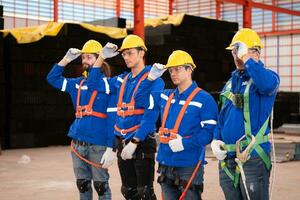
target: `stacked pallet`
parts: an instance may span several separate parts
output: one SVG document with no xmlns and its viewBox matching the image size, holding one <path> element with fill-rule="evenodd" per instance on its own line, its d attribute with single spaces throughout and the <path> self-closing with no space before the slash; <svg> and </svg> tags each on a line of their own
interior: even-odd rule
<svg viewBox="0 0 300 200">
<path fill-rule="evenodd" d="M 1 148 L 4 144 L 4 140 L 5 140 L 4 136 L 5 124 L 6 119 L 5 118 L 5 111 L 6 113 L 5 106 L 5 83 L 5 74 L 4 70 L 3 53 L 3 34 L 4 33 L 0 32 L 0 155 L 1 153 Z M 3 29 L 4 27 L 3 8 L 2 4 L 1 6 L 0 4 L 0 29 Z"/>
<path fill-rule="evenodd" d="M 185 50 L 192 56 L 197 68 L 194 73 L 194 80 L 196 80 L 199 86 L 209 91 L 218 91 L 223 87 L 224 83 L 229 77 L 231 72 L 235 67 L 230 51 L 224 50 L 229 44 L 233 36 L 238 28 L 238 24 L 229 22 L 187 15 L 185 15 L 183 21 L 178 27 L 171 24 L 162 25 L 154 28 L 149 26 L 145 30 L 145 38 L 149 53 L 147 59 L 148 64 L 158 62 L 166 64 L 169 55 L 175 50 Z M 164 76 L 168 87 L 173 87 L 168 74 Z"/>
</svg>

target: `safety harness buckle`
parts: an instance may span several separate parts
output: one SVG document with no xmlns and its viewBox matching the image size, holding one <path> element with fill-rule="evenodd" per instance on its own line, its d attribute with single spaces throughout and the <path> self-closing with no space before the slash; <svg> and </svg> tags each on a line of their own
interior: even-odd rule
<svg viewBox="0 0 300 200">
<path fill-rule="evenodd" d="M 121 109 L 121 107 L 118 107 L 117 110 L 117 115 L 123 117 L 124 118 L 125 117 L 125 113 L 124 110 Z"/>
<path fill-rule="evenodd" d="M 84 111 L 85 114 L 87 115 L 91 115 L 93 111 L 94 110 L 90 107 L 86 107 Z"/>
<path fill-rule="evenodd" d="M 77 106 L 76 109 L 76 113 L 75 114 L 76 118 L 82 118 L 83 115 L 82 108 L 81 106 Z"/>
<path fill-rule="evenodd" d="M 128 116 L 129 114 L 129 116 L 134 114 L 134 112 L 135 106 L 133 105 L 127 105 L 127 110 L 126 111 Z"/>
<path fill-rule="evenodd" d="M 159 130 L 159 134 L 160 142 L 166 144 L 171 140 L 176 139 L 177 137 L 177 133 L 174 132 L 173 129 L 162 128 L 162 126 Z"/>
<path fill-rule="evenodd" d="M 127 134 L 126 130 L 125 129 L 121 129 L 120 132 L 121 135 L 124 136 Z"/>
<path fill-rule="evenodd" d="M 243 108 L 244 100 L 244 95 L 242 94 L 233 94 L 231 98 L 232 98 L 232 102 L 235 107 L 238 108 Z"/>
<path fill-rule="evenodd" d="M 241 144 L 242 140 L 247 136 L 245 135 L 243 135 L 238 141 L 237 139 L 236 146 L 236 160 L 237 158 L 240 162 L 245 163 L 250 157 L 250 152 L 254 145 L 256 140 L 255 136 L 251 135 L 251 140 L 245 149 L 241 152 Z"/>
<path fill-rule="evenodd" d="M 127 108 L 127 103 L 123 102 L 122 101 L 121 108 Z"/>
</svg>

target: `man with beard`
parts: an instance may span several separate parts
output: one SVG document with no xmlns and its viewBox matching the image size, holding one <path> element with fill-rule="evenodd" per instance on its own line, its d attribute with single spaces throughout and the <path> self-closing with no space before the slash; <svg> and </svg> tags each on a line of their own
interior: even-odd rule
<svg viewBox="0 0 300 200">
<path fill-rule="evenodd" d="M 265 68 L 264 64 L 261 60 L 261 54 L 262 44 L 257 33 L 250 29 L 245 28 L 238 31 L 233 38 L 231 44 L 227 48 L 231 51 L 236 67 L 221 93 L 221 109 L 217 127 L 214 133 L 214 139 L 211 145 L 212 150 L 217 159 L 220 160 L 219 167 L 219 173 L 220 183 L 226 199 L 230 199 L 240 200 L 244 199 L 269 200 L 269 179 L 271 167 L 270 155 L 271 147 L 269 136 L 270 131 L 269 120 L 279 84 L 279 76 L 274 72 Z"/>
<path fill-rule="evenodd" d="M 107 130 L 107 115 L 106 111 L 108 106 L 109 96 L 109 91 L 105 90 L 107 83 L 107 79 L 110 75 L 110 69 L 108 64 L 104 63 L 104 59 L 115 56 L 115 50 L 108 45 L 103 48 L 100 43 L 94 40 L 89 40 L 84 45 L 82 49 L 70 48 L 62 60 L 52 68 L 47 77 L 48 82 L 57 89 L 69 93 L 75 110 L 75 119 L 70 128 L 68 135 L 73 140 L 71 145 L 72 151 L 73 168 L 76 178 L 77 186 L 80 193 L 80 200 L 93 200 L 92 194 L 91 179 L 98 195 L 98 199 L 105 200 L 111 199 L 111 191 L 108 183 L 109 175 L 107 169 L 113 162 L 115 155 L 112 150 L 114 139 L 113 134 Z M 90 67 L 93 66 L 98 57 L 98 59 L 103 72 L 99 71 L 99 83 L 104 90 L 104 92 L 91 91 L 89 88 L 87 77 Z M 76 78 L 66 78 L 62 75 L 66 65 L 80 56 L 81 54 L 82 65 L 84 69 L 84 75 Z"/>
</svg>

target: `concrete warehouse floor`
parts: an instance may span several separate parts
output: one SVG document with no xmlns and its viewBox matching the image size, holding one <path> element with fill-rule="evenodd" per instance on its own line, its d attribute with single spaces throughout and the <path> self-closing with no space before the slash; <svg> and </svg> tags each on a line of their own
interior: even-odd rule
<svg viewBox="0 0 300 200">
<path fill-rule="evenodd" d="M 16 200 L 14 199 L 31 200 L 35 199 L 44 200 L 60 199 L 69 200 L 79 199 L 74 177 L 73 173 L 69 147 L 61 146 L 57 147 L 40 148 L 28 149 L 4 150 L 0 156 L 0 200 Z M 273 196 L 273 200 L 286 199 L 299 199 L 300 195 L 299 185 L 300 181 L 300 161 L 277 163 L 276 173 L 276 177 Z M 205 173 L 205 190 L 203 196 L 204 199 L 225 199 L 218 183 L 217 161 L 211 158 L 207 158 L 208 164 Z M 111 178 L 110 183 L 113 195 L 113 200 L 118 200 L 123 199 L 120 192 L 121 183 L 116 163 L 110 169 Z M 160 190 L 159 185 L 155 182 L 155 192 L 160 199 Z M 29 156 L 31 161 L 27 165 L 23 155 Z M 97 199 L 95 194 L 94 199 Z"/>
</svg>

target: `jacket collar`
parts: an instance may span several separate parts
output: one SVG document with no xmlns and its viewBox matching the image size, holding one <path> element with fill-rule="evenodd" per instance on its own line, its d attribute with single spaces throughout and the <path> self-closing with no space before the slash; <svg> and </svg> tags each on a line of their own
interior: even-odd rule
<svg viewBox="0 0 300 200">
<path fill-rule="evenodd" d="M 141 76 L 143 76 L 143 74 L 149 71 L 150 71 L 150 67 L 149 66 L 145 66 L 143 70 L 141 72 L 140 71 L 138 75 L 133 78 L 132 76 L 132 72 L 131 71 L 128 75 L 128 80 L 130 80 L 133 79 L 131 80 L 140 79 Z"/>
<path fill-rule="evenodd" d="M 187 98 L 192 92 L 196 87 L 198 87 L 197 83 L 194 81 L 192 83 L 186 90 L 179 94 L 178 86 L 174 91 L 174 96 L 178 97 L 179 96 L 185 98 Z"/>
</svg>

